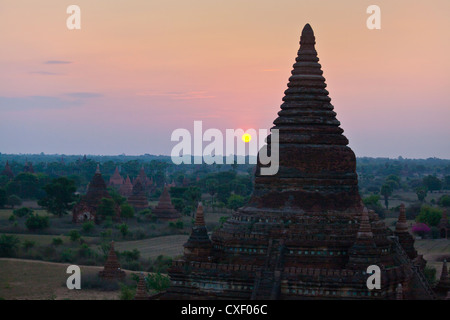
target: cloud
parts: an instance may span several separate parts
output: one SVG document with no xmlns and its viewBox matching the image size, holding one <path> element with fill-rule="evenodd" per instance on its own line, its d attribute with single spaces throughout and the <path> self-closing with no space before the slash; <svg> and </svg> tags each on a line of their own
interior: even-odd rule
<svg viewBox="0 0 450 320">
<path fill-rule="evenodd" d="M 211 95 L 210 95 L 205 91 L 190 91 L 186 92 L 147 92 L 139 93 L 136 95 L 143 96 L 156 96 L 167 97 L 173 100 L 181 100 L 200 99 L 204 99 L 215 98 L 215 96 Z"/>
<path fill-rule="evenodd" d="M 103 94 L 92 92 L 73 92 L 72 93 L 68 93 L 64 94 L 73 98 L 78 98 L 82 99 L 87 98 L 92 98 L 103 97 Z"/>
<path fill-rule="evenodd" d="M 63 75 L 62 73 L 58 73 L 43 71 L 32 71 L 34 72 L 30 72 L 30 74 L 48 75 Z"/>
<path fill-rule="evenodd" d="M 51 96 L 37 96 L 15 97 L 6 97 L 0 96 L 0 109 L 17 110 L 42 109 L 59 109 L 82 105 L 83 101 L 79 99 L 75 100 L 63 99 L 59 97 Z"/>
<path fill-rule="evenodd" d="M 72 63 L 72 61 L 58 60 L 47 60 L 49 61 L 45 61 L 44 64 L 68 64 Z"/>
</svg>

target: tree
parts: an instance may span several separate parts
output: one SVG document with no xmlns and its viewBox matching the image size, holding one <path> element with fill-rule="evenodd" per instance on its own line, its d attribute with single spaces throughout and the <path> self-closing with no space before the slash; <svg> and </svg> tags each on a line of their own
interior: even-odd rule
<svg viewBox="0 0 450 320">
<path fill-rule="evenodd" d="M 419 214 L 416 218 L 416 222 L 424 223 L 430 226 L 437 226 L 442 216 L 442 212 L 440 209 L 428 206 L 422 206 L 422 207 Z"/>
<path fill-rule="evenodd" d="M 133 207 L 127 203 L 124 203 L 120 206 L 121 210 L 121 217 L 125 219 L 126 220 L 129 218 L 133 218 L 135 213 L 135 211 Z"/>
<path fill-rule="evenodd" d="M 442 187 L 442 181 L 435 176 L 429 175 L 428 176 L 423 178 L 423 185 L 431 192 L 440 190 Z"/>
<path fill-rule="evenodd" d="M 201 192 L 199 188 L 197 187 L 188 187 L 186 191 L 184 192 L 183 196 L 190 205 L 193 208 L 197 208 L 197 204 L 201 199 Z M 192 210 L 192 214 L 194 211 L 196 210 Z"/>
<path fill-rule="evenodd" d="M 206 188 L 207 192 L 211 195 L 212 199 L 212 205 L 214 208 L 214 196 L 217 192 L 217 188 L 218 182 L 216 179 L 208 179 L 206 182 Z"/>
<path fill-rule="evenodd" d="M 8 198 L 7 203 L 13 210 L 15 206 L 18 206 L 22 204 L 22 202 L 21 198 L 16 195 L 10 195 Z"/>
<path fill-rule="evenodd" d="M 113 217 L 115 214 L 115 203 L 113 199 L 109 198 L 103 198 L 102 197 L 101 202 L 97 209 L 97 215 L 102 218 Z"/>
<path fill-rule="evenodd" d="M 49 217 L 47 216 L 40 216 L 36 214 L 31 214 L 30 216 L 29 214 L 25 223 L 26 226 L 30 231 L 41 230 L 49 227 Z"/>
<path fill-rule="evenodd" d="M 69 213 L 73 206 L 75 201 L 75 193 L 76 189 L 74 181 L 63 177 L 54 179 L 42 189 L 46 191 L 46 196 L 42 199 L 38 201 L 38 204 L 43 207 L 49 212 L 61 218 L 65 214 Z"/>
<path fill-rule="evenodd" d="M 124 238 L 125 238 L 127 234 L 128 235 L 129 232 L 129 228 L 127 224 L 123 223 L 118 226 L 119 230 Z"/>
<path fill-rule="evenodd" d="M 83 223 L 82 228 L 84 232 L 89 233 L 95 228 L 95 223 L 92 221 L 87 221 Z"/>
<path fill-rule="evenodd" d="M 81 236 L 77 230 L 71 230 L 70 232 L 69 230 L 68 236 L 69 236 L 71 241 L 74 242 L 78 241 L 81 237 Z"/>
<path fill-rule="evenodd" d="M 424 202 L 425 199 L 427 195 L 427 189 L 423 187 L 421 187 L 416 189 L 416 194 L 418 198 L 418 199 L 420 202 Z"/>
<path fill-rule="evenodd" d="M 27 215 L 33 214 L 34 211 L 31 209 L 27 207 L 22 207 L 22 208 L 14 210 L 13 211 L 14 216 L 19 217 L 19 218 L 22 217 L 29 216 Z"/>
<path fill-rule="evenodd" d="M 170 280 L 167 276 L 163 275 L 162 276 L 159 272 L 157 273 L 152 273 L 148 275 L 145 279 L 146 285 L 146 287 L 154 290 L 158 292 L 166 290 L 170 285 Z"/>
<path fill-rule="evenodd" d="M 6 190 L 9 195 L 14 194 L 19 196 L 24 199 L 29 199 L 36 198 L 39 194 L 40 187 L 39 186 L 39 180 L 35 174 L 27 173 L 21 173 L 6 185 Z"/>
<path fill-rule="evenodd" d="M 228 198 L 227 204 L 227 208 L 234 210 L 236 210 L 241 207 L 245 204 L 245 198 L 239 195 L 233 194 Z"/>
<path fill-rule="evenodd" d="M 12 257 L 15 255 L 16 251 L 18 248 L 20 241 L 17 236 L 11 235 L 7 235 L 3 234 L 1 235 L 0 236 L 0 257 Z"/>
<path fill-rule="evenodd" d="M 450 197 L 449 195 L 446 195 L 442 196 L 439 200 L 439 205 L 443 207 L 450 207 Z"/>
<path fill-rule="evenodd" d="M 108 191 L 115 203 L 119 206 L 120 206 L 125 203 L 126 199 L 126 198 L 121 195 L 116 189 L 112 188 L 108 188 Z"/>
<path fill-rule="evenodd" d="M 388 204 L 389 198 L 392 194 L 393 191 L 391 186 L 387 184 L 385 184 L 381 187 L 380 192 L 380 194 L 384 197 L 385 205 L 386 209 L 388 209 Z"/>
<path fill-rule="evenodd" d="M 7 203 L 7 199 L 8 201 L 6 190 L 2 188 L 0 188 L 0 208 L 3 208 Z"/>
</svg>

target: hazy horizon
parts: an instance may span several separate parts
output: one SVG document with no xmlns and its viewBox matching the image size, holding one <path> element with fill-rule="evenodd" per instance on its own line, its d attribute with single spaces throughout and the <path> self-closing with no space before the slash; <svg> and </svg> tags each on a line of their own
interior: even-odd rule
<svg viewBox="0 0 450 320">
<path fill-rule="evenodd" d="M 176 143 L 170 141 L 171 132 L 178 128 L 193 129 L 194 120 L 203 120 L 204 128 L 269 129 L 277 116 L 299 45 L 300 32 L 306 23 L 310 23 L 316 35 L 316 47 L 337 117 L 357 157 L 369 157 L 422 159 L 433 158 L 450 159 L 450 98 L 447 90 L 450 85 L 450 44 L 448 40 L 450 0 L 434 0 L 427 3 L 379 0 L 376 4 L 381 7 L 381 30 L 369 30 L 366 26 L 368 1 L 353 0 L 345 1 L 242 1 L 212 2 L 207 0 L 154 2 L 138 0 L 122 2 L 77 0 L 76 4 L 81 7 L 81 30 L 67 30 L 66 25 L 68 1 L 22 1 L 4 0 L 0 5 L 0 39 L 3 45 L 0 54 L 0 152 L 19 154 L 71 154 L 136 155 L 143 154 L 168 155 Z"/>
</svg>

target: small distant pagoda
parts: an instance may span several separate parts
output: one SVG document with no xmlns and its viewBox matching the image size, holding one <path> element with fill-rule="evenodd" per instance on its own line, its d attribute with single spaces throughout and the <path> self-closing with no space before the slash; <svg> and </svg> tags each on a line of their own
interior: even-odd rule
<svg viewBox="0 0 450 320">
<path fill-rule="evenodd" d="M 24 166 L 23 171 L 25 173 L 29 173 L 34 174 L 34 170 L 33 166 L 31 162 L 26 161 Z"/>
<path fill-rule="evenodd" d="M 100 221 L 97 215 L 97 210 L 103 198 L 112 199 L 107 190 L 106 184 L 104 180 L 100 171 L 99 165 L 97 165 L 96 172 L 88 186 L 87 192 L 74 207 L 72 212 L 73 216 L 72 221 L 75 223 L 81 223 L 87 221 L 94 221 L 98 224 Z M 120 209 L 117 205 L 115 208 L 116 215 L 113 218 L 116 220 L 120 220 Z"/>
<path fill-rule="evenodd" d="M 151 179 L 149 179 L 145 172 L 144 166 L 141 166 L 141 168 L 138 175 L 133 182 L 133 185 L 135 185 L 139 180 L 144 190 L 147 194 L 152 190 L 152 186 L 153 182 Z"/>
<path fill-rule="evenodd" d="M 120 174 L 118 167 L 116 167 L 113 175 L 110 177 L 109 182 L 109 186 L 113 187 L 118 189 L 119 188 L 123 185 L 124 181 L 123 177 Z"/>
<path fill-rule="evenodd" d="M 148 300 L 149 298 L 149 296 L 147 292 L 147 288 L 146 287 L 144 274 L 141 272 L 139 275 L 139 281 L 137 285 L 137 288 L 134 300 Z"/>
<path fill-rule="evenodd" d="M 129 197 L 132 193 L 133 187 L 133 185 L 129 177 L 129 175 L 128 174 L 123 184 L 120 186 L 119 191 L 120 194 L 125 197 Z"/>
<path fill-rule="evenodd" d="M 197 209 L 194 225 L 191 232 L 190 236 L 187 241 L 184 245 L 184 254 L 187 260 L 204 261 L 208 261 L 211 254 L 212 247 L 212 243 L 209 237 L 204 218 L 204 212 L 203 207 L 201 202 L 200 202 Z"/>
<path fill-rule="evenodd" d="M 172 205 L 170 196 L 167 185 L 165 186 L 159 200 L 158 204 L 152 211 L 159 220 L 167 221 L 170 220 L 175 220 L 181 217 L 180 213 L 176 210 L 174 206 Z"/>
<path fill-rule="evenodd" d="M 5 167 L 1 173 L 0 174 L 0 175 L 4 175 L 8 177 L 10 180 L 14 178 L 14 173 L 13 173 L 8 161 L 6 161 Z"/>
<path fill-rule="evenodd" d="M 139 177 L 138 176 L 137 180 L 132 189 L 132 193 L 128 198 L 127 200 L 130 205 L 138 212 L 146 209 L 149 207 L 147 198 L 146 193 L 142 184 Z"/>
<path fill-rule="evenodd" d="M 442 215 L 442 217 L 438 225 L 438 227 L 440 234 L 440 238 L 450 238 L 450 224 L 448 220 L 447 214 L 447 210 L 445 209 L 444 208 Z"/>
<path fill-rule="evenodd" d="M 124 271 L 122 270 L 116 254 L 115 251 L 114 247 L 114 243 L 112 240 L 109 253 L 103 270 L 99 272 L 99 276 L 102 278 L 109 280 L 119 280 L 124 279 L 126 275 Z"/>
</svg>

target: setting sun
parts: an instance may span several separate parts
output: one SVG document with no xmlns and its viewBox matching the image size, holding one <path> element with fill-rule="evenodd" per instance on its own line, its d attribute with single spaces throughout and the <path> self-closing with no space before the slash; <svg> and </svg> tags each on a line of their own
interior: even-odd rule
<svg viewBox="0 0 450 320">
<path fill-rule="evenodd" d="M 242 135 L 242 141 L 244 141 L 246 143 L 250 142 L 252 137 L 251 136 L 250 134 L 246 133 Z"/>
</svg>

